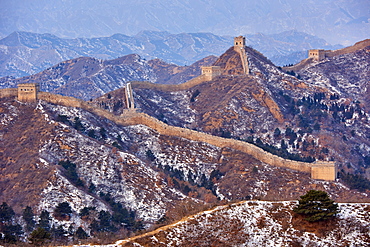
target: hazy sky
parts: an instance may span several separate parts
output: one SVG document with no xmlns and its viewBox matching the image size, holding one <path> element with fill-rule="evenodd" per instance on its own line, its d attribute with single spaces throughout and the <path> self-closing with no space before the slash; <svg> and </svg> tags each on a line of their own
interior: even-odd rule
<svg viewBox="0 0 370 247">
<path fill-rule="evenodd" d="M 0 0 L 0 37 L 4 37 L 14 31 L 26 31 L 42 33 L 51 33 L 61 37 L 91 37 L 108 36 L 118 33 L 133 35 L 143 30 L 167 31 L 172 33 L 191 32 L 210 32 L 220 35 L 242 35 L 260 32 L 270 34 L 294 29 L 318 36 L 332 43 L 349 44 L 370 37 L 370 0 L 219 0 L 82 0 Z"/>
</svg>

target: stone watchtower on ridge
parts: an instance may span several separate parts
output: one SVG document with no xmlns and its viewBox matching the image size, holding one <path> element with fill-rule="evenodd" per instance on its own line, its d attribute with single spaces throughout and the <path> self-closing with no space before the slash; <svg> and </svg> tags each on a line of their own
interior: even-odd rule
<svg viewBox="0 0 370 247">
<path fill-rule="evenodd" d="M 246 46 L 245 41 L 245 37 L 241 36 L 237 36 L 239 37 L 235 37 L 234 40 L 234 49 L 236 49 L 238 47 L 244 48 Z"/>
<path fill-rule="evenodd" d="M 38 98 L 38 92 L 40 91 L 40 87 L 38 83 L 25 83 L 21 84 L 18 84 L 18 89 L 17 96 L 19 101 L 26 102 L 36 102 Z"/>
<path fill-rule="evenodd" d="M 330 50 L 316 49 L 311 49 L 310 51 L 309 49 L 308 56 L 309 58 L 313 58 L 313 60 L 317 61 L 321 61 L 325 59 L 327 56 L 327 54 L 331 52 Z"/>
<path fill-rule="evenodd" d="M 210 81 L 214 79 L 216 77 L 221 75 L 222 71 L 220 66 L 202 66 L 201 68 L 202 72 L 202 76 L 206 79 L 204 80 Z"/>
<path fill-rule="evenodd" d="M 248 59 L 246 54 L 245 45 L 246 47 L 245 41 L 245 37 L 241 36 L 239 36 L 234 38 L 234 51 L 238 52 L 240 55 L 241 60 L 242 62 L 244 73 L 245 74 L 249 74 L 249 64 Z"/>
</svg>

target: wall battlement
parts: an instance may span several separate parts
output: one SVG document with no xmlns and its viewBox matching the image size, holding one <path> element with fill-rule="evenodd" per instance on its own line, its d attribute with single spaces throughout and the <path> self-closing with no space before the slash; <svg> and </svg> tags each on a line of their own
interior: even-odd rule
<svg viewBox="0 0 370 247">
<path fill-rule="evenodd" d="M 4 89 L 0 89 L 0 96 L 1 98 L 12 97 L 17 97 L 18 89 L 16 88 L 8 88 Z"/>
</svg>

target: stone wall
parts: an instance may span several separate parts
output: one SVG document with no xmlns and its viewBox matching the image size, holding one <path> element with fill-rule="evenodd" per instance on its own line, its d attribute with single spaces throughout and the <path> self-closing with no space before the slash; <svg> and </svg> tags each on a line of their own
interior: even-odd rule
<svg viewBox="0 0 370 247">
<path fill-rule="evenodd" d="M 370 46 L 370 39 L 367 39 L 356 43 L 355 45 L 336 50 L 332 51 L 333 50 L 327 50 L 317 49 L 309 50 L 308 55 L 309 58 L 313 58 L 314 60 L 319 61 L 323 60 L 323 59 L 332 57 L 349 53 L 354 52 L 360 49 L 362 49 L 368 46 Z"/>
<path fill-rule="evenodd" d="M 126 111 L 122 116 L 116 116 L 109 112 L 91 105 L 84 101 L 71 97 L 62 96 L 44 92 L 39 92 L 39 99 L 55 104 L 71 107 L 75 107 L 82 108 L 97 115 L 108 119 L 122 126 L 139 125 L 139 124 L 147 126 L 155 130 L 162 135 L 181 137 L 189 140 L 208 143 L 215 146 L 222 148 L 226 147 L 241 151 L 246 153 L 265 163 L 270 165 L 292 169 L 307 173 L 310 173 L 313 179 L 326 180 L 336 180 L 336 167 L 334 162 L 323 162 L 309 163 L 287 160 L 267 152 L 256 146 L 249 143 L 236 140 L 223 138 L 192 130 L 168 125 L 144 113 L 138 113 L 132 110 Z"/>
<path fill-rule="evenodd" d="M 308 54 L 308 58 L 311 58 L 315 60 L 316 61 L 320 61 L 326 58 L 326 55 L 332 51 L 320 49 L 312 49 L 310 50 L 309 50 Z"/>
<path fill-rule="evenodd" d="M 18 89 L 16 88 L 7 88 L 5 89 L 0 89 L 0 96 L 1 98 L 10 97 L 16 97 L 18 92 Z"/>
<path fill-rule="evenodd" d="M 163 84 L 156 84 L 148 82 L 133 82 L 132 84 L 132 88 L 139 88 L 156 89 L 165 91 L 169 92 L 173 91 L 177 91 L 186 90 L 190 88 L 200 84 L 203 82 L 207 81 L 207 79 L 204 75 L 200 75 L 200 76 L 194 78 L 184 83 L 175 85 Z"/>
<path fill-rule="evenodd" d="M 134 113 L 123 121 L 121 123 L 125 125 L 138 124 L 142 124 L 154 129 L 163 135 L 174 136 L 180 137 L 196 141 L 209 143 L 210 144 L 222 148 L 227 147 L 244 152 L 267 164 L 279 167 L 283 167 L 308 173 L 310 173 L 312 178 L 323 180 L 336 180 L 335 162 L 323 162 L 309 163 L 287 160 L 267 152 L 256 146 L 249 143 L 236 140 L 223 138 L 191 130 L 167 125 L 154 118 L 142 113 Z"/>
<path fill-rule="evenodd" d="M 311 177 L 314 179 L 320 179 L 325 180 L 332 181 L 336 179 L 337 170 L 336 166 L 334 166 L 325 162 L 322 162 L 318 165 L 314 164 L 311 168 Z"/>
<path fill-rule="evenodd" d="M 245 37 L 241 36 L 237 36 L 239 37 L 234 37 L 234 47 L 245 47 L 246 43 L 245 42 Z"/>
</svg>

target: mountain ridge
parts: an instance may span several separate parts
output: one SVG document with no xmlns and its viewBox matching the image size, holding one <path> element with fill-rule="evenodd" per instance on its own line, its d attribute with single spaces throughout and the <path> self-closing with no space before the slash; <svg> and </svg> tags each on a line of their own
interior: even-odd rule
<svg viewBox="0 0 370 247">
<path fill-rule="evenodd" d="M 173 34 L 166 32 L 143 31 L 134 36 L 129 36 L 121 34 L 115 34 L 109 37 L 91 38 L 62 39 L 54 35 L 23 32 L 15 32 L 4 39 L 0 40 L 0 77 L 7 76 L 19 77 L 37 73 L 54 65 L 63 61 L 79 57 L 86 56 L 108 60 L 135 53 L 148 60 L 158 58 L 163 60 L 168 63 L 173 63 L 179 65 L 189 65 L 207 56 L 214 55 L 218 56 L 224 52 L 232 41 L 232 37 L 228 36 L 219 36 L 209 33 L 187 33 Z M 285 35 L 275 36 L 259 34 L 253 35 L 248 35 L 247 41 L 249 45 L 253 45 L 257 49 L 261 51 L 269 57 L 276 55 L 289 56 L 290 52 L 307 50 L 313 47 L 328 49 L 332 49 L 338 46 L 330 46 L 323 40 L 316 37 L 295 31 L 283 33 L 292 38 L 293 42 L 281 41 Z M 273 60 L 280 65 L 284 65 L 287 63 L 277 60 Z M 293 37 L 305 37 L 304 39 Z M 292 60 L 291 63 L 298 60 Z"/>
<path fill-rule="evenodd" d="M 180 84 L 193 78 L 200 74 L 201 66 L 212 64 L 217 58 L 212 56 L 206 57 L 189 66 L 178 66 L 166 63 L 158 59 L 147 61 L 136 54 L 132 54 L 111 60 L 103 60 L 87 57 L 82 57 L 65 61 L 37 74 L 16 79 L 6 77 L 0 79 L 0 83 L 3 88 L 15 87 L 20 83 L 27 83 L 40 82 L 41 90 L 45 91 L 58 93 L 64 95 L 69 95 L 88 100 L 102 95 L 103 94 L 122 87 L 129 81 L 148 81 L 167 84 Z"/>
<path fill-rule="evenodd" d="M 68 229 L 78 225 L 89 234 L 96 236 L 94 221 L 101 222 L 99 214 L 117 215 L 117 207 L 131 211 L 131 224 L 112 223 L 127 235 L 133 231 L 133 226 L 148 228 L 157 224 L 182 218 L 185 211 L 198 212 L 208 206 L 230 201 L 259 200 L 295 200 L 310 189 L 327 191 L 333 200 L 362 202 L 370 200 L 367 185 L 345 186 L 346 176 L 367 174 L 367 139 L 369 114 L 364 106 L 369 102 L 358 103 L 347 97 L 353 94 L 350 89 L 346 95 L 333 94 L 332 87 L 315 83 L 315 80 L 303 80 L 282 71 L 260 53 L 249 47 L 245 47 L 249 68 L 249 74 L 243 74 L 241 58 L 233 49 L 229 49 L 214 63 L 225 70 L 220 76 L 206 80 L 201 76 L 180 85 L 157 84 L 146 82 L 132 82 L 133 93 L 137 114 L 124 108 L 125 89 L 119 88 L 93 100 L 86 101 L 40 91 L 40 100 L 28 103 L 16 100 L 16 90 L 9 90 L 8 95 L 0 99 L 0 146 L 0 169 L 4 176 L 0 177 L 0 200 L 6 201 L 20 215 L 26 204 L 31 204 L 38 215 L 45 209 L 52 215 L 59 203 L 68 202 L 72 210 L 69 220 L 62 220 L 52 216 L 53 226 Z M 311 179 L 307 172 L 271 165 L 264 157 L 277 157 L 277 154 L 285 159 L 338 161 L 339 175 L 337 181 L 322 181 Z M 368 53 L 366 47 L 348 55 L 339 55 L 317 65 L 330 67 L 338 61 L 345 65 L 366 66 Z M 83 67 L 90 58 L 83 58 L 73 62 L 88 75 L 91 69 L 97 68 L 104 63 L 95 59 L 91 66 Z M 137 54 L 109 62 L 111 66 L 134 60 L 139 67 L 149 62 L 138 60 Z M 96 206 L 89 217 L 80 217 L 81 209 Z M 244 146 L 252 146 L 261 156 L 243 150 Z M 23 191 L 29 192 L 17 198 L 11 197 Z M 358 74 L 362 82 L 364 74 Z M 15 94 L 9 98 L 10 91 Z M 308 74 L 315 75 L 316 70 Z M 301 229 L 303 233 L 309 230 Z"/>
</svg>

